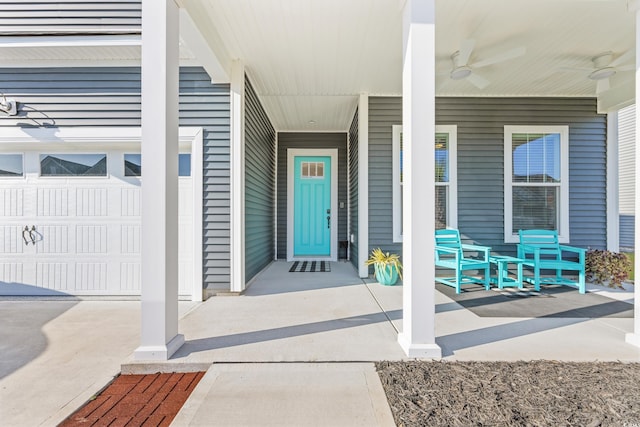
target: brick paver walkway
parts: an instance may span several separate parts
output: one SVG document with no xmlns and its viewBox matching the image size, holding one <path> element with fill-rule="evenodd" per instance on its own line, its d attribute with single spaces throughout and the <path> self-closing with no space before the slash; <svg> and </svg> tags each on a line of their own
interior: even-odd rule
<svg viewBox="0 0 640 427">
<path fill-rule="evenodd" d="M 168 426 L 175 417 L 195 387 L 203 376 L 204 372 L 194 373 L 176 373 L 145 375 L 120 375 L 98 395 L 79 409 L 63 422 L 59 427 L 82 426 Z"/>
</svg>

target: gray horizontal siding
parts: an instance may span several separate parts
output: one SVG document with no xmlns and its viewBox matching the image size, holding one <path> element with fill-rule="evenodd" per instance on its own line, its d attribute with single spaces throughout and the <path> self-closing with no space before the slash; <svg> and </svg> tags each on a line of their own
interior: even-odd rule
<svg viewBox="0 0 640 427">
<path fill-rule="evenodd" d="M 580 98 L 436 98 L 436 124 L 457 124 L 458 158 L 458 227 L 467 240 L 492 247 L 495 252 L 513 254 L 516 246 L 504 243 L 503 149 L 505 125 L 569 125 L 570 237 L 571 244 L 582 247 L 606 248 L 606 116 L 596 114 L 596 100 Z M 380 246 L 386 249 L 401 252 L 401 245 L 392 244 L 391 124 L 401 124 L 401 97 L 370 97 L 369 136 L 370 248 Z"/>
<path fill-rule="evenodd" d="M 0 0 L 0 34 L 24 35 L 33 34 L 68 34 L 77 33 L 110 34 L 117 33 L 126 34 L 141 33 L 141 0 L 88 1 L 76 0 L 56 1 L 52 0 L 24 1 L 16 1 Z"/>
<path fill-rule="evenodd" d="M 3 83 L 5 93 L 19 102 L 21 111 L 18 116 L 0 118 L 0 126 L 39 127 L 122 126 L 140 126 L 140 69 L 135 67 L 111 68 L 92 68 L 30 68 L 24 69 L 0 68 L 0 79 Z M 180 126 L 202 126 L 204 135 L 203 159 L 204 163 L 203 178 L 203 286 L 217 289 L 229 289 L 230 204 L 229 199 L 230 178 L 229 171 L 229 132 L 230 121 L 228 85 L 212 85 L 209 77 L 203 69 L 196 67 L 181 68 L 180 77 Z"/>
<path fill-rule="evenodd" d="M 345 208 L 339 209 L 338 218 L 338 240 L 347 240 L 347 211 L 346 207 L 347 197 L 347 157 L 346 153 L 347 147 L 347 133 L 288 133 L 278 132 L 278 142 L 277 199 L 277 255 L 278 259 L 286 259 L 287 255 L 287 152 L 288 148 L 308 148 L 319 149 L 338 148 L 338 203 L 345 202 Z"/>
<path fill-rule="evenodd" d="M 246 81 L 245 146 L 245 278 L 248 282 L 274 259 L 275 213 L 275 131 L 250 82 L 247 77 Z"/>
<path fill-rule="evenodd" d="M 351 263 L 358 269 L 358 241 L 357 239 L 359 227 L 358 222 L 358 175 L 359 171 L 358 162 L 358 111 L 357 109 L 351 124 L 349 132 L 348 151 L 349 194 L 349 219 L 350 229 L 347 236 L 348 240 L 351 235 L 356 237 L 353 242 L 349 242 L 349 253 Z"/>
<path fill-rule="evenodd" d="M 402 124 L 402 99 L 398 97 L 369 97 L 369 165 L 368 169 L 369 177 L 369 244 L 368 253 L 374 248 L 381 247 L 385 252 L 402 253 L 402 243 L 393 243 L 392 220 L 393 222 L 392 187 L 392 126 Z"/>
<path fill-rule="evenodd" d="M 635 247 L 635 215 L 620 215 L 619 222 L 620 220 L 620 249 L 624 251 L 633 251 Z"/>
</svg>

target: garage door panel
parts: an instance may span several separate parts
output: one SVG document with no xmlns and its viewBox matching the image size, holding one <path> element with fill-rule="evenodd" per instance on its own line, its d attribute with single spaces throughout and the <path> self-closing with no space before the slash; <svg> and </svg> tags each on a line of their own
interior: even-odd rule
<svg viewBox="0 0 640 427">
<path fill-rule="evenodd" d="M 91 216 L 108 216 L 108 205 L 107 201 L 108 197 L 108 190 L 105 188 L 76 188 L 76 216 L 82 217 Z"/>
<path fill-rule="evenodd" d="M 141 241 L 141 229 L 140 225 L 121 225 L 121 253 L 126 254 L 140 254 Z"/>
<path fill-rule="evenodd" d="M 35 246 L 37 253 L 50 254 L 69 254 L 69 227 L 66 225 L 39 225 L 37 228 L 39 240 Z"/>
<path fill-rule="evenodd" d="M 179 295 L 187 295 L 191 293 L 193 288 L 193 277 L 192 272 L 191 261 L 182 261 L 182 259 L 179 263 Z"/>
<path fill-rule="evenodd" d="M 107 225 L 76 225 L 75 248 L 75 252 L 79 254 L 95 254 L 99 253 L 103 254 L 107 253 Z"/>
<path fill-rule="evenodd" d="M 121 216 L 125 217 L 130 216 L 140 216 L 140 188 L 122 188 L 121 191 Z"/>
<path fill-rule="evenodd" d="M 24 247 L 24 242 L 22 238 L 22 228 L 16 224 L 11 226 L 0 226 L 0 253 L 5 254 L 19 254 L 23 253 Z"/>
<path fill-rule="evenodd" d="M 36 286 L 49 289 L 64 291 L 70 291 L 74 289 L 74 284 L 69 282 L 71 277 L 69 274 L 70 265 L 66 262 L 36 262 L 36 278 L 35 282 Z"/>
<path fill-rule="evenodd" d="M 46 217 L 57 216 L 69 216 L 69 190 L 66 188 L 37 188 L 37 215 Z"/>
<path fill-rule="evenodd" d="M 23 262 L 9 262 L 7 263 L 0 263 L 0 281 L 7 283 L 23 283 Z"/>
<path fill-rule="evenodd" d="M 181 177 L 179 180 L 179 216 L 183 216 L 191 218 L 193 214 L 193 191 L 191 191 L 192 185 L 192 178 L 187 178 Z"/>
<path fill-rule="evenodd" d="M 107 291 L 107 263 L 101 262 L 77 262 L 75 265 L 75 289 L 83 291 Z"/>
<path fill-rule="evenodd" d="M 120 262 L 120 278 L 119 287 L 120 291 L 125 292 L 130 292 L 139 293 L 141 288 L 141 268 L 139 260 L 136 262 Z"/>
<path fill-rule="evenodd" d="M 179 232 L 178 249 L 181 256 L 186 256 L 191 257 L 193 250 L 193 246 L 194 244 L 191 229 L 193 226 L 193 222 L 179 222 Z"/>
<path fill-rule="evenodd" d="M 24 213 L 23 209 L 24 203 L 24 190 L 20 188 L 7 188 L 3 189 L 0 189 L 0 216 L 3 217 L 22 216 Z"/>
</svg>

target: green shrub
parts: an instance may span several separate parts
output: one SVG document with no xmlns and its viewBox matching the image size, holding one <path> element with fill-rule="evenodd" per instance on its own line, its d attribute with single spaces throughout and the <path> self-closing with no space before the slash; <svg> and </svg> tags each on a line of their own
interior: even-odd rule
<svg viewBox="0 0 640 427">
<path fill-rule="evenodd" d="M 622 288 L 622 282 L 628 279 L 629 271 L 631 267 L 630 261 L 625 254 L 613 252 L 606 250 L 589 250 L 586 255 L 585 266 L 586 279 L 600 285 L 605 285 L 615 288 Z"/>
<path fill-rule="evenodd" d="M 628 279 L 631 281 L 634 281 L 634 276 L 635 258 L 635 254 L 633 253 L 625 253 L 625 254 L 629 260 L 630 264 L 629 275 Z"/>
</svg>

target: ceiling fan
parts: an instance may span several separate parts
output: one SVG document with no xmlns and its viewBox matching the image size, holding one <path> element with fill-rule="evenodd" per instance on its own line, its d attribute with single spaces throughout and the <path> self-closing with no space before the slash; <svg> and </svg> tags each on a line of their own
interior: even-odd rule
<svg viewBox="0 0 640 427">
<path fill-rule="evenodd" d="M 610 89 L 610 78 L 619 72 L 635 70 L 635 64 L 627 62 L 632 58 L 634 51 L 630 50 L 614 59 L 614 53 L 610 51 L 601 53 L 591 58 L 593 64 L 593 68 L 579 68 L 577 67 L 563 68 L 572 71 L 577 71 L 588 72 L 588 78 L 597 82 L 596 89 L 596 94 L 599 94 Z"/>
<path fill-rule="evenodd" d="M 475 46 L 475 40 L 471 39 L 467 39 L 462 42 L 459 50 L 455 52 L 450 56 L 453 63 L 453 68 L 448 76 L 453 80 L 461 80 L 465 79 L 480 89 L 483 89 L 490 84 L 490 81 L 475 72 L 476 69 L 499 63 L 522 56 L 526 53 L 525 47 L 520 47 L 506 51 L 492 57 L 482 60 L 474 62 L 469 62 Z"/>
</svg>

